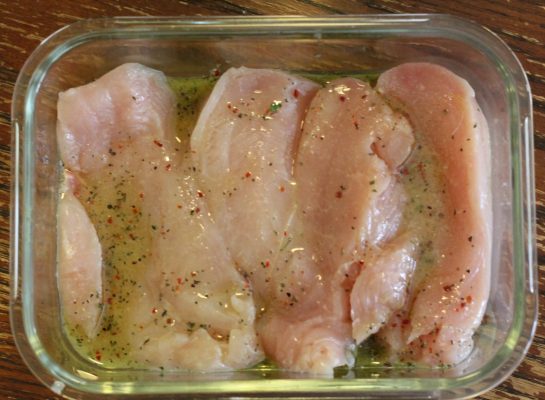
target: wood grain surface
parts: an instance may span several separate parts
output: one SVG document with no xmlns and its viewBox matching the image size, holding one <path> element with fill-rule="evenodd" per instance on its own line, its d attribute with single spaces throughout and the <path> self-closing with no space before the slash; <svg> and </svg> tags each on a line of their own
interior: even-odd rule
<svg viewBox="0 0 545 400">
<path fill-rule="evenodd" d="M 57 398 L 31 374 L 19 356 L 10 331 L 8 311 L 9 295 L 9 262 L 10 122 L 11 97 L 16 78 L 24 62 L 41 41 L 56 30 L 79 19 L 109 16 L 146 16 L 215 15 L 294 14 L 307 15 L 393 13 L 450 13 L 476 21 L 498 34 L 516 53 L 528 75 L 532 87 L 534 106 L 537 212 L 538 224 L 540 318 L 534 343 L 524 361 L 508 380 L 495 389 L 483 395 L 482 399 L 545 399 L 545 166 L 545 1 L 485 0 L 468 0 L 452 1 L 430 0 L 419 1 L 409 0 L 358 1 L 354 0 L 240 1 L 197 1 L 135 0 L 120 2 L 108 0 L 90 0 L 68 1 L 36 0 L 8 1 L 0 0 L 0 399 L 53 399 Z"/>
</svg>

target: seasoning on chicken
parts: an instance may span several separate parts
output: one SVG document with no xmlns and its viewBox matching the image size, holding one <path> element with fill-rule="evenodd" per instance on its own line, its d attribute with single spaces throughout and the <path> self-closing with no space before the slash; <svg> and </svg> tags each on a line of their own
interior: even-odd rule
<svg viewBox="0 0 545 400">
<path fill-rule="evenodd" d="M 437 263 L 416 290 L 404 332 L 405 351 L 408 358 L 434 365 L 456 364 L 466 358 L 473 348 L 473 334 L 480 324 L 484 314 L 489 294 L 491 259 L 491 210 L 489 133 L 486 121 L 476 101 L 474 91 L 466 81 L 443 67 L 426 63 L 410 63 L 401 65 L 383 73 L 379 78 L 377 86 L 379 92 L 406 112 L 415 129 L 428 140 L 441 161 L 444 186 L 443 200 L 447 211 L 442 228 L 437 234 L 434 245 L 439 255 Z"/>
<path fill-rule="evenodd" d="M 96 228 L 103 250 L 104 273 L 108 277 L 104 297 L 104 316 L 97 342 L 103 341 L 111 345 L 93 357 L 99 362 L 106 362 L 106 358 L 118 364 L 190 369 L 200 371 L 248 367 L 260 361 L 263 356 L 255 335 L 254 324 L 255 310 L 248 283 L 238 272 L 209 216 L 199 190 L 191 177 L 194 171 L 188 152 L 176 139 L 175 98 L 162 73 L 136 64 L 124 64 L 92 83 L 60 94 L 58 136 L 64 165 L 76 173 L 82 183 L 79 196 Z M 81 263 L 86 253 L 82 252 L 78 255 Z M 85 240 L 75 237 L 71 240 Z"/>
</svg>

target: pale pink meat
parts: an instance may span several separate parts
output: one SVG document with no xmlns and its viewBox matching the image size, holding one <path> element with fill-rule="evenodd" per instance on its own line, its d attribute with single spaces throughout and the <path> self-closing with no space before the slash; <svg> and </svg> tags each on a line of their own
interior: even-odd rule
<svg viewBox="0 0 545 400">
<path fill-rule="evenodd" d="M 330 83 L 315 96 L 306 117 L 295 166 L 297 212 L 287 232 L 290 242 L 279 256 L 283 275 L 276 278 L 284 294 L 271 308 L 259 324 L 265 351 L 273 354 L 281 366 L 294 370 L 331 374 L 334 367 L 352 364 L 352 328 L 349 292 L 354 280 L 359 272 L 361 260 L 367 247 L 376 245 L 393 236 L 398 228 L 402 209 L 403 193 L 387 163 L 377 155 L 378 149 L 394 164 L 398 165 L 409 155 L 413 141 L 411 130 L 404 117 L 392 111 L 367 83 L 355 79 L 345 78 Z M 396 135 L 403 144 L 396 153 L 380 142 L 389 143 L 389 135 Z M 369 293 L 353 293 L 355 298 Z M 388 192 L 386 199 L 381 197 Z"/>
<path fill-rule="evenodd" d="M 294 193 L 293 162 L 305 113 L 312 97 L 318 88 L 316 83 L 275 70 L 242 68 L 231 68 L 219 79 L 201 113 L 191 137 L 191 148 L 199 170 L 205 198 L 213 219 L 217 225 L 236 264 L 251 281 L 258 304 L 262 306 L 273 301 L 278 294 L 277 275 L 282 273 L 276 259 L 277 253 L 289 239 L 286 230 L 295 208 Z"/>
<path fill-rule="evenodd" d="M 443 164 L 442 171 L 445 184 L 444 200 L 447 213 L 443 230 L 437 233 L 435 245 L 440 255 L 438 263 L 415 292 L 415 298 L 405 325 L 405 341 L 410 347 L 422 349 L 414 358 L 429 364 L 456 364 L 468 356 L 473 346 L 472 336 L 482 320 L 488 299 L 490 283 L 491 231 L 491 211 L 489 134 L 486 121 L 475 99 L 474 92 L 466 81 L 443 67 L 425 63 L 409 63 L 391 69 L 380 76 L 377 87 L 380 93 L 405 111 L 417 131 L 428 139 Z M 400 335 L 389 335 L 398 342 Z"/>
<path fill-rule="evenodd" d="M 79 327 L 90 340 L 98 333 L 102 318 L 124 301 L 127 312 L 118 319 L 119 339 L 131 344 L 128 352 L 135 361 L 146 366 L 208 371 L 250 367 L 263 359 L 265 354 L 283 369 L 331 376 L 335 367 L 354 364 L 354 346 L 378 332 L 397 356 L 433 365 L 455 364 L 467 357 L 473 347 L 473 335 L 482 320 L 490 287 L 491 217 L 487 123 L 467 82 L 438 65 L 416 63 L 402 65 L 382 74 L 376 88 L 354 78 L 338 79 L 321 88 L 311 81 L 276 70 L 231 68 L 222 75 L 206 102 L 190 138 L 176 132 L 176 99 L 163 74 L 138 64 L 124 64 L 94 82 L 59 94 L 57 136 L 62 160 L 69 172 L 59 205 L 59 287 L 64 315 L 69 325 Z M 437 232 L 433 245 L 439 261 L 421 280 L 413 281 L 418 262 L 419 236 L 406 222 L 405 208 L 408 198 L 398 173 L 414 146 L 413 130 L 427 140 L 443 164 L 439 169 L 445 191 L 440 195 L 446 210 L 443 229 Z M 124 276 L 116 269 L 115 262 L 132 263 L 134 269 Z"/>
<path fill-rule="evenodd" d="M 254 322 L 256 313 L 250 287 L 237 271 L 221 236 L 209 216 L 206 203 L 191 174 L 192 166 L 189 155 L 178 166 L 175 161 L 176 154 L 167 151 L 165 143 L 161 150 L 170 155 L 169 164 L 169 174 L 158 180 L 149 179 L 144 190 L 154 196 L 146 196 L 142 207 L 149 212 L 151 224 L 159 229 L 160 239 L 153 241 L 151 267 L 146 275 L 146 285 L 149 298 L 154 304 L 149 304 L 148 309 L 162 306 L 173 311 L 168 313 L 183 332 L 171 333 L 157 330 L 153 321 L 155 316 L 149 313 L 142 318 L 139 311 L 142 307 L 136 306 L 134 327 L 145 326 L 143 331 L 149 336 L 151 332 L 158 332 L 143 350 L 134 354 L 138 359 L 157 360 L 158 365 L 167 365 L 199 370 L 206 370 L 230 368 L 244 368 L 262 361 L 263 355 L 255 333 Z M 168 351 L 164 340 L 169 337 L 177 337 L 175 342 L 180 344 L 179 354 Z M 165 350 L 159 353 L 153 349 L 156 344 Z M 188 335 L 188 324 L 195 331 Z M 211 356 L 211 364 L 206 366 L 207 358 Z M 157 203 L 157 197 L 163 200 Z"/>
<path fill-rule="evenodd" d="M 102 255 L 101 248 L 96 231 L 87 214 L 85 209 L 68 187 L 61 195 L 59 203 L 58 215 L 59 231 L 59 280 L 61 303 L 66 321 L 73 327 L 79 327 L 83 330 L 87 337 L 91 338 L 95 336 L 100 320 L 102 297 Z"/>
<path fill-rule="evenodd" d="M 90 172 L 104 167 L 111 157 L 112 143 L 153 135 L 160 136 L 174 128 L 175 102 L 174 95 L 167 85 L 165 75 L 142 65 L 129 63 L 120 66 L 109 72 L 96 81 L 80 87 L 67 90 L 59 94 L 57 134 L 61 157 L 66 168 L 74 172 Z M 100 126 L 100 133 L 96 130 Z"/>
<path fill-rule="evenodd" d="M 403 309 L 407 301 L 408 289 L 416 267 L 415 253 L 417 246 L 416 239 L 409 234 L 404 234 L 395 239 L 379 250 L 371 251 L 369 256 L 365 258 L 364 264 L 351 292 L 351 310 L 353 329 L 353 336 L 359 344 L 383 327 L 396 312 Z"/>
<path fill-rule="evenodd" d="M 134 359 L 147 366 L 205 371 L 248 367 L 260 361 L 263 355 L 254 330 L 255 309 L 248 282 L 238 273 L 222 239 L 209 216 L 203 197 L 192 176 L 193 168 L 187 143 L 177 143 L 175 139 L 175 98 L 162 73 L 136 64 L 124 64 L 91 84 L 62 93 L 59 98 L 58 138 L 62 156 L 66 166 L 78 172 L 82 183 L 81 196 L 93 211 L 107 257 L 105 265 L 115 270 L 116 263 L 134 264 L 134 273 L 129 278 L 118 272 L 112 279 L 110 292 L 117 286 L 117 297 L 111 295 L 105 307 L 113 309 L 121 301 L 128 304 L 117 325 L 119 340 L 126 339 L 130 344 L 129 352 Z M 116 247 L 127 248 L 127 254 L 117 255 Z M 87 255 L 80 251 L 80 262 Z"/>
</svg>

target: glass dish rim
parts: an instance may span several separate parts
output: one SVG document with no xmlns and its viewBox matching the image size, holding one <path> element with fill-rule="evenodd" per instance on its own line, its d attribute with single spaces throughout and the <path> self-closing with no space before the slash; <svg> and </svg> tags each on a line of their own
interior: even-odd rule
<svg viewBox="0 0 545 400">
<path fill-rule="evenodd" d="M 293 394 L 309 393 L 326 395 L 343 390 L 344 395 L 360 393 L 379 395 L 396 387 L 396 392 L 407 391 L 414 393 L 451 391 L 462 388 L 474 387 L 477 391 L 469 396 L 481 393 L 505 379 L 520 363 L 530 344 L 536 327 L 537 299 L 533 150 L 531 99 L 528 81 L 520 64 L 512 52 L 495 34 L 472 22 L 445 14 L 403 14 L 391 15 L 377 14 L 321 17 L 278 16 L 160 17 L 124 17 L 83 20 L 60 29 L 45 39 L 31 55 L 21 70 L 15 86 L 12 105 L 12 176 L 10 266 L 11 287 L 10 306 L 11 327 L 19 351 L 31 371 L 47 386 L 60 391 L 67 385 L 80 392 L 129 394 L 138 386 L 138 394 L 213 393 L 255 394 L 255 381 L 209 382 L 210 390 L 195 392 L 191 386 L 202 386 L 202 382 L 93 382 L 82 379 L 56 365 L 45 352 L 40 352 L 39 338 L 33 333 L 31 296 L 33 283 L 30 277 L 32 265 L 27 238 L 31 231 L 31 218 L 20 213 L 31 208 L 33 176 L 21 177 L 20 170 L 33 171 L 33 140 L 20 140 L 33 132 L 32 112 L 34 101 L 42 81 L 52 64 L 71 49 L 105 35 L 118 38 L 138 38 L 183 35 L 187 37 L 210 35 L 262 36 L 274 34 L 279 37 L 291 34 L 352 33 L 364 36 L 378 35 L 407 35 L 407 29 L 416 28 L 409 36 L 440 36 L 460 40 L 479 49 L 491 60 L 511 69 L 503 71 L 503 80 L 524 84 L 526 90 L 509 93 L 511 120 L 511 146 L 513 181 L 513 229 L 519 231 L 514 233 L 515 303 L 516 317 L 504 345 L 480 370 L 457 378 L 398 378 L 323 380 L 309 379 L 271 380 L 259 394 L 285 394 L 288 387 Z M 494 374 L 494 379 L 482 384 Z M 429 23 L 423 28 L 418 24 Z"/>
</svg>

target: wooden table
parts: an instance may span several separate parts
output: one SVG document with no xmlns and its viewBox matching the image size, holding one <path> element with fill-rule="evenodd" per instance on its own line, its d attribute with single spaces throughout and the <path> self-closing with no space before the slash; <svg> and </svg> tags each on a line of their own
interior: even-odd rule
<svg viewBox="0 0 545 400">
<path fill-rule="evenodd" d="M 90 0 L 71 1 L 38 0 L 0 1 L 0 398 L 15 399 L 30 399 L 57 398 L 30 373 L 18 354 L 10 332 L 8 312 L 9 294 L 9 203 L 10 181 L 10 110 L 13 87 L 18 74 L 24 62 L 42 39 L 63 26 L 83 18 L 94 18 L 106 16 L 184 15 L 297 14 L 308 15 L 386 13 L 450 13 L 477 21 L 497 33 L 515 52 L 524 66 L 532 86 L 534 107 L 539 262 L 540 273 L 540 319 L 533 345 L 524 361 L 511 377 L 497 388 L 482 396 L 483 399 L 545 399 L 545 169 L 545 1 L 508 1 L 472 0 L 450 1 L 431 0 L 417 1 L 412 0 L 356 1 L 351 0 L 249 1 L 198 1 L 134 0 L 122 2 Z"/>
</svg>

